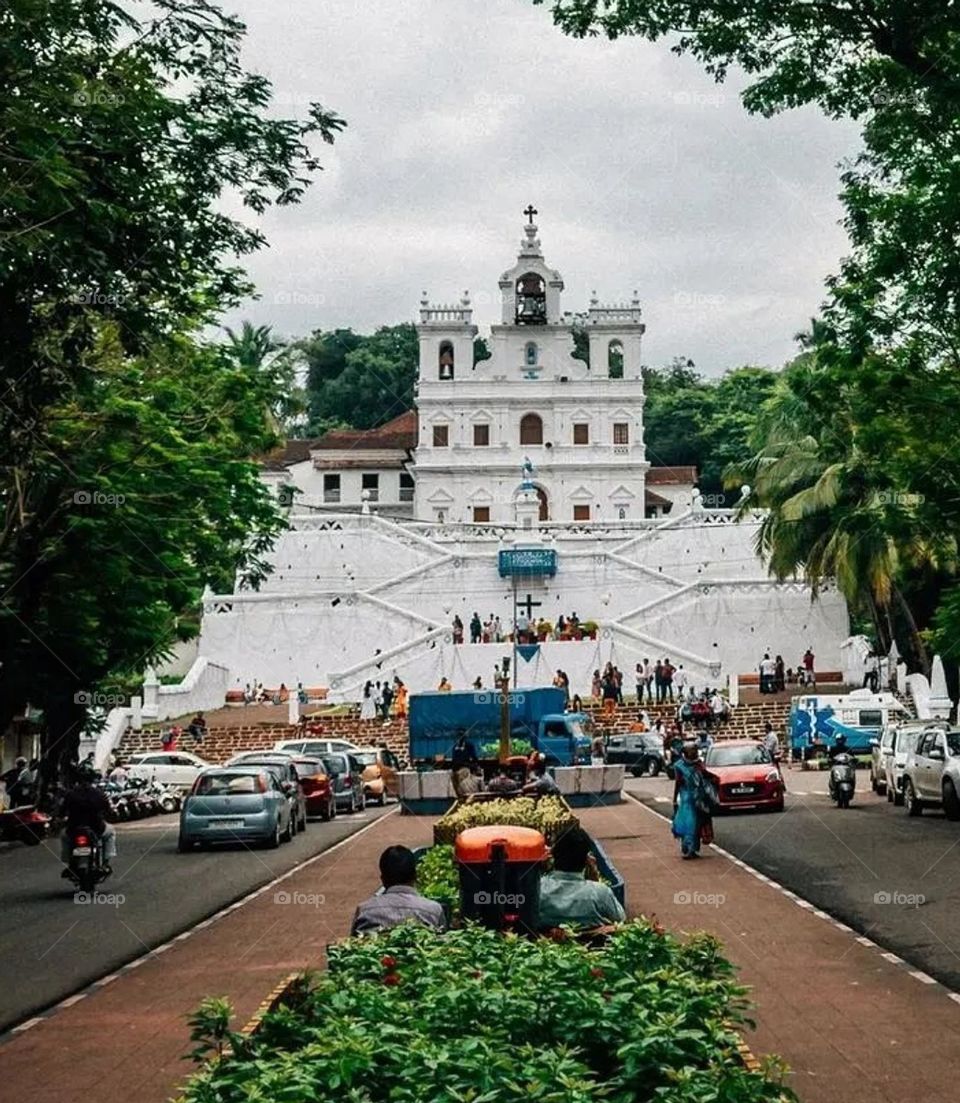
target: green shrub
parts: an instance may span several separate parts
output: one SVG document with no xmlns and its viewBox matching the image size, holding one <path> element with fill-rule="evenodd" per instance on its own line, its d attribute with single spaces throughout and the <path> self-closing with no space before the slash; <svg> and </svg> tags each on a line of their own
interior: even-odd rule
<svg viewBox="0 0 960 1103">
<path fill-rule="evenodd" d="M 739 1060 L 737 1031 L 745 1022 L 744 994 L 712 936 L 700 935 L 683 944 L 653 924 L 641 920 L 625 926 L 603 950 L 591 950 L 577 943 L 504 936 L 472 926 L 441 936 L 409 924 L 373 938 L 349 940 L 331 948 L 329 971 L 298 997 L 296 1010 L 282 1007 L 265 1017 L 259 1033 L 239 1052 L 215 1061 L 187 1085 L 184 1103 L 514 1103 L 525 1098 L 541 1103 L 766 1103 L 794 1096 L 782 1086 L 776 1065 L 749 1072 Z"/>
</svg>

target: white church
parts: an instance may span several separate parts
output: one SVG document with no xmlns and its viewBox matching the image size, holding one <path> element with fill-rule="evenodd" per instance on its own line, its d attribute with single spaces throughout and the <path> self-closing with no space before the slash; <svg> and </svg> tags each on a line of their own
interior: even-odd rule
<svg viewBox="0 0 960 1103">
<path fill-rule="evenodd" d="M 723 684 L 726 676 L 755 670 L 765 651 L 796 667 L 805 648 L 813 647 L 820 669 L 837 668 L 848 631 L 847 605 L 831 588 L 814 601 L 805 583 L 772 581 L 753 548 L 760 516 L 737 520 L 732 510 L 703 508 L 693 468 L 651 467 L 644 450 L 641 348 L 644 326 L 636 293 L 626 305 L 601 305 L 594 294 L 585 313 L 562 312 L 563 276 L 547 265 L 530 206 L 517 261 L 499 279 L 501 319 L 489 332 L 490 358 L 474 362 L 475 326 L 469 294 L 452 306 L 420 301 L 417 408 L 372 431 L 337 430 L 315 441 L 291 441 L 264 465 L 263 476 L 289 508 L 289 527 L 272 551 L 273 572 L 259 590 L 207 596 L 198 653 L 237 686 L 255 682 L 325 688 L 332 699 L 357 700 L 365 681 L 400 676 L 412 691 L 435 688 L 441 676 L 466 689 L 479 677 L 485 686 L 509 644 L 454 644 L 451 621 L 497 617 L 508 631 L 518 616 L 555 627 L 560 615 L 598 624 L 591 639 L 556 640 L 547 632 L 536 655 L 518 673 L 520 684 L 547 684 L 559 667 L 568 673 L 574 692 L 588 693 L 593 672 L 610 659 L 628 674 L 639 660 L 667 657 L 684 666 L 693 684 Z M 574 331 L 586 334 L 588 360 L 574 357 Z"/>
</svg>

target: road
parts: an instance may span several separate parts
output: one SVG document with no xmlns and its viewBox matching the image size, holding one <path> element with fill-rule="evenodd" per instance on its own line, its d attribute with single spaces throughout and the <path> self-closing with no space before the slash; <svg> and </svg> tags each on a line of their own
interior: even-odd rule
<svg viewBox="0 0 960 1103">
<path fill-rule="evenodd" d="M 917 820 L 870 791 L 867 771 L 858 770 L 855 800 L 848 810 L 838 810 L 826 794 L 827 775 L 787 769 L 788 794 L 784 813 L 742 813 L 715 818 L 715 843 L 841 921 L 960 992 L 960 824 L 948 822 L 940 812 L 927 811 Z M 664 816 L 671 813 L 672 784 L 664 778 L 629 780 L 627 790 Z"/>
<path fill-rule="evenodd" d="M 310 822 L 306 831 L 276 850 L 251 849 L 243 846 L 177 854 L 177 814 L 118 825 L 118 858 L 114 864 L 114 875 L 99 887 L 101 897 L 90 903 L 77 903 L 72 884 L 60 878 L 59 843 L 52 839 L 39 848 L 7 843 L 0 847 L 0 943 L 3 947 L 2 1000 L 0 1004 L 0 1031 L 18 1023 L 183 931 L 299 863 L 341 841 L 385 812 L 370 806 L 364 813 L 337 816 L 331 823 Z"/>
</svg>

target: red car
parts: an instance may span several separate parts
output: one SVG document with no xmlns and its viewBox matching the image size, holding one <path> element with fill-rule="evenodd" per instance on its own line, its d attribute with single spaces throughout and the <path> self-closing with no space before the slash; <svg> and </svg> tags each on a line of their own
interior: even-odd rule
<svg viewBox="0 0 960 1103">
<path fill-rule="evenodd" d="M 784 810 L 784 783 L 779 769 L 763 746 L 752 740 L 730 740 L 715 744 L 706 752 L 705 767 L 717 786 L 720 811 L 731 811 L 739 809 L 763 809 L 780 812 Z"/>
<path fill-rule="evenodd" d="M 321 760 L 312 757 L 295 755 L 291 759 L 292 764 L 296 770 L 301 788 L 305 798 L 307 816 L 312 817 L 318 816 L 327 822 L 336 816 L 336 800 L 332 785 L 324 764 Z"/>
</svg>

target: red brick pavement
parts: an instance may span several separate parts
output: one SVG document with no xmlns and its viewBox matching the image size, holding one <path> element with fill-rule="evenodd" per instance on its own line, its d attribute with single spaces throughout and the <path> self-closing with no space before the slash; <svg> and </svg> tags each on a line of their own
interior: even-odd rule
<svg viewBox="0 0 960 1103">
<path fill-rule="evenodd" d="M 582 813 L 585 825 L 601 840 L 626 880 L 630 912 L 655 914 L 672 929 L 709 929 L 719 936 L 753 992 L 759 1029 L 746 1040 L 757 1053 L 780 1052 L 795 1070 L 791 1081 L 805 1103 L 866 1103 L 915 1097 L 943 1100 L 955 1094 L 954 1070 L 960 1066 L 960 1009 L 939 985 L 920 983 L 904 965 L 891 964 L 845 931 L 711 850 L 700 862 L 680 862 L 665 822 L 631 800 L 619 806 Z M 326 943 L 345 934 L 355 903 L 376 886 L 376 858 L 389 841 L 420 845 L 430 840 L 431 820 L 391 814 L 373 826 L 220 919 L 0 1046 L 0 1080 L 10 1098 L 21 1095 L 36 1103 L 130 1103 L 164 1103 L 189 1074 L 186 1016 L 205 995 L 227 995 L 238 1011 L 238 1025 L 247 1019 L 279 979 L 293 970 L 322 965 Z M 324 902 L 276 903 L 277 893 L 323 896 Z"/>
</svg>

